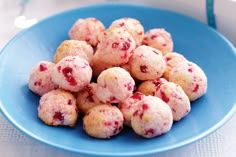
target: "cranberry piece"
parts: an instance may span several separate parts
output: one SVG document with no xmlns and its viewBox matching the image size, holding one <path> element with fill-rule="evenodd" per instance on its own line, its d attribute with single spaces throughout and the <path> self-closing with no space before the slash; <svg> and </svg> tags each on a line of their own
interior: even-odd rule
<svg viewBox="0 0 236 157">
<path fill-rule="evenodd" d="M 120 22 L 119 26 L 122 27 L 126 24 L 123 23 L 125 22 L 121 23 Z"/>
<path fill-rule="evenodd" d="M 197 92 L 199 88 L 199 84 L 196 84 L 196 85 L 193 91 L 191 92 Z"/>
<path fill-rule="evenodd" d="M 67 67 L 62 70 L 63 74 L 66 78 L 66 79 L 69 83 L 69 84 L 73 86 L 77 85 L 77 83 L 74 77 L 73 76 L 72 71 L 73 73 L 73 69 L 69 67 Z"/>
<path fill-rule="evenodd" d="M 163 91 L 161 91 L 160 94 L 161 94 L 161 98 L 164 102 L 168 103 L 169 101 L 169 99 Z"/>
<path fill-rule="evenodd" d="M 41 63 L 39 67 L 39 69 L 41 72 L 47 70 L 47 68 L 46 64 L 42 63 Z"/>
<path fill-rule="evenodd" d="M 153 136 L 154 132 L 154 129 L 150 128 L 150 129 L 145 130 L 145 135 L 152 134 Z"/>
<path fill-rule="evenodd" d="M 143 73 L 147 73 L 147 69 L 148 69 L 146 65 L 140 65 L 140 71 Z"/>
<path fill-rule="evenodd" d="M 130 47 L 130 43 L 129 42 L 124 42 L 122 45 L 124 46 L 120 49 L 124 51 L 125 51 L 129 49 Z"/>
<path fill-rule="evenodd" d="M 42 82 L 42 80 L 38 80 L 40 81 L 36 81 L 34 84 L 34 86 L 41 86 Z"/>
<path fill-rule="evenodd" d="M 143 104 L 142 107 L 143 110 L 147 110 L 149 108 L 148 104 Z"/>
<path fill-rule="evenodd" d="M 141 100 L 143 95 L 141 93 L 137 92 L 135 93 L 131 96 L 131 98 L 139 100 Z"/>
<path fill-rule="evenodd" d="M 54 117 L 53 115 L 53 119 L 61 121 L 65 120 L 64 119 L 64 117 L 61 112 L 55 112 Z"/>
<path fill-rule="evenodd" d="M 155 35 L 152 35 L 151 38 L 153 40 L 157 37 L 159 36 Z"/>
</svg>

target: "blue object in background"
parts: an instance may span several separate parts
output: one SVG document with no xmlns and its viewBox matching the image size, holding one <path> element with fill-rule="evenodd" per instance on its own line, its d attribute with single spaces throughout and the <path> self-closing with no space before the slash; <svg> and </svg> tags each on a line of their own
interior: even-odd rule
<svg viewBox="0 0 236 157">
<path fill-rule="evenodd" d="M 211 25 L 211 27 L 216 29 L 217 28 L 216 25 L 215 17 L 214 10 L 214 0 L 206 0 L 206 6 L 207 18 L 207 22 L 210 27 Z"/>
</svg>

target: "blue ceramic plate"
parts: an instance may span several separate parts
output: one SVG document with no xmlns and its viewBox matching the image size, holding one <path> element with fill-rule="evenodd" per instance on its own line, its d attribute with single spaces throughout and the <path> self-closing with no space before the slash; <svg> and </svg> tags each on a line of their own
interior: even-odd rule
<svg viewBox="0 0 236 157">
<path fill-rule="evenodd" d="M 211 133 L 221 126 L 235 113 L 236 95 L 236 52 L 232 44 L 221 35 L 207 26 L 203 24 L 185 16 L 171 12 L 154 8 L 128 5 L 100 5 L 76 9 L 59 14 L 48 18 L 33 26 L 33 27 L 22 32 L 12 39 L 3 50 L 0 56 L 0 108 L 7 119 L 17 128 L 29 136 L 42 142 L 55 147 L 80 154 L 100 156 L 132 156 L 147 155 L 165 151 L 180 147 L 195 141 Z M 207 94 L 202 97 L 198 100 L 192 103 L 192 109 L 189 115 L 179 122 L 174 124 L 170 132 L 157 138 L 149 139 L 145 139 L 137 135 L 130 129 L 123 130 L 121 134 L 109 140 L 105 140 L 95 139 L 88 136 L 82 131 L 81 120 L 75 129 L 63 127 L 51 127 L 43 124 L 37 117 L 37 109 L 39 98 L 29 90 L 27 84 L 31 67 L 41 60 L 46 60 L 51 61 L 57 47 L 63 40 L 68 39 L 68 31 L 77 18 L 84 18 L 86 17 L 95 17 L 99 19 L 108 27 L 113 20 L 124 17 L 131 17 L 136 18 L 141 21 L 146 30 L 156 27 L 163 27 L 172 34 L 175 45 L 174 51 L 181 53 L 190 60 L 198 64 L 205 72 L 208 78 L 209 85 Z"/>
</svg>

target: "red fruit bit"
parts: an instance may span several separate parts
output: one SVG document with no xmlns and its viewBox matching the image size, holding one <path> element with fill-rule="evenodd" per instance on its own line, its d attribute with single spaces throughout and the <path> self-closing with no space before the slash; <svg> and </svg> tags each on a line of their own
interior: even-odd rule
<svg viewBox="0 0 236 157">
<path fill-rule="evenodd" d="M 41 71 L 43 71 L 47 70 L 47 68 L 46 64 L 42 63 L 41 63 L 39 67 L 40 72 Z"/>
<path fill-rule="evenodd" d="M 130 82 L 124 86 L 129 90 L 127 91 L 132 91 L 133 90 L 133 86 L 131 82 Z"/>
<path fill-rule="evenodd" d="M 147 69 L 148 69 L 146 65 L 140 65 L 140 71 L 143 73 L 147 73 Z"/>
<path fill-rule="evenodd" d="M 143 110 L 147 110 L 149 108 L 148 104 L 143 104 L 142 107 Z"/>
<path fill-rule="evenodd" d="M 57 69 L 59 73 L 61 69 L 61 66 L 58 66 Z"/>
<path fill-rule="evenodd" d="M 131 98 L 139 100 L 141 100 L 143 96 L 144 95 L 138 92 L 134 93 L 131 97 Z"/>
<path fill-rule="evenodd" d="M 68 81 L 71 86 L 73 86 L 77 85 L 77 83 L 75 79 L 72 74 L 73 69 L 69 67 L 65 67 L 67 68 L 62 69 L 63 75 L 65 76 L 67 81 Z"/>
<path fill-rule="evenodd" d="M 138 111 L 137 109 L 134 113 L 133 111 L 133 115 L 134 117 L 138 115 Z"/>
<path fill-rule="evenodd" d="M 114 49 L 118 47 L 119 45 L 119 43 L 118 42 L 114 42 L 113 44 L 112 42 L 112 48 L 114 48 Z"/>
<path fill-rule="evenodd" d="M 169 99 L 163 91 L 160 91 L 161 97 L 162 100 L 167 103 L 169 102 Z"/>
<path fill-rule="evenodd" d="M 120 123 L 117 121 L 114 122 L 116 126 L 117 125 Z"/>
<path fill-rule="evenodd" d="M 128 42 L 124 42 L 123 44 L 123 48 L 122 46 L 121 50 L 125 51 L 129 49 L 130 47 L 130 43 Z"/>
<path fill-rule="evenodd" d="M 196 85 L 193 91 L 191 92 L 197 92 L 199 88 L 199 84 L 196 84 Z"/>
<path fill-rule="evenodd" d="M 189 110 L 187 108 L 186 113 L 189 113 Z"/>
<path fill-rule="evenodd" d="M 163 126 L 166 126 L 168 124 L 165 122 L 164 121 Z"/>
<path fill-rule="evenodd" d="M 140 119 L 142 119 L 144 113 L 143 112 L 139 115 Z"/>
<path fill-rule="evenodd" d="M 108 34 L 105 32 L 102 33 L 106 36 Z"/>
<path fill-rule="evenodd" d="M 111 96 L 109 99 L 110 102 L 116 101 L 117 100 L 115 96 Z"/>
<path fill-rule="evenodd" d="M 42 80 L 41 80 L 34 82 L 34 86 L 41 86 L 42 82 Z"/>
<path fill-rule="evenodd" d="M 151 38 L 153 40 L 157 37 L 159 36 L 157 35 L 152 35 Z"/>
<path fill-rule="evenodd" d="M 161 45 L 164 47 L 168 46 L 167 45 L 166 43 Z"/>
<path fill-rule="evenodd" d="M 192 73 L 194 71 L 192 70 L 194 69 L 190 68 L 189 67 L 188 72 Z"/>
<path fill-rule="evenodd" d="M 122 27 L 126 24 L 123 23 L 125 22 L 121 23 L 120 22 L 119 26 Z"/>
<path fill-rule="evenodd" d="M 55 112 L 55 113 L 53 117 L 54 121 L 55 120 L 63 121 L 64 119 L 64 117 L 61 112 Z"/>
<path fill-rule="evenodd" d="M 167 61 L 171 60 L 171 57 L 167 57 L 165 58 L 166 60 Z"/>
<path fill-rule="evenodd" d="M 112 122 L 108 122 L 110 121 L 106 122 L 108 121 L 104 122 L 104 125 L 107 126 L 111 126 L 112 124 Z"/>
<path fill-rule="evenodd" d="M 68 105 L 72 105 L 72 100 L 70 98 L 68 101 Z"/>
<path fill-rule="evenodd" d="M 85 38 L 86 43 L 87 42 L 90 42 L 90 39 L 89 38 Z"/>
<path fill-rule="evenodd" d="M 114 128 L 113 134 L 117 134 L 118 133 L 122 130 L 122 126 L 119 127 L 117 128 L 118 127 Z"/>
<path fill-rule="evenodd" d="M 145 135 L 152 134 L 153 136 L 154 132 L 154 129 L 150 128 L 150 129 L 145 130 Z"/>
</svg>

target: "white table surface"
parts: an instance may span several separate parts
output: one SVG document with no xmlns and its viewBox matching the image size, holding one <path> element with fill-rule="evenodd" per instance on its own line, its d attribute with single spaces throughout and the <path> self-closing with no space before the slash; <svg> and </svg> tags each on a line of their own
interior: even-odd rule
<svg viewBox="0 0 236 157">
<path fill-rule="evenodd" d="M 159 154 L 152 156 L 161 157 L 236 157 L 236 116 L 234 115 L 226 124 L 216 131 L 208 136 L 196 142 L 181 148 Z M 59 157 L 81 157 L 78 155 L 67 152 L 62 151 L 58 149 L 43 144 L 30 138 L 22 133 L 16 129 L 5 119 L 0 112 L 0 157 L 53 157 L 51 156 Z M 31 0 L 27 5 L 24 12 L 24 15 L 29 18 L 35 18 L 40 20 L 50 15 L 72 8 L 83 6 L 90 4 L 94 4 L 94 0 L 87 0 L 83 1 L 79 0 L 51 0 L 45 1 L 35 0 Z M 0 0 L 0 51 L 4 46 L 14 35 L 18 33 L 21 29 L 14 27 L 14 21 L 15 17 L 19 14 L 20 10 L 18 5 L 15 5 L 15 3 L 20 1 L 14 0 Z M 97 0 L 96 3 L 105 2 L 105 0 Z M 135 0 L 141 3 L 145 3 L 141 0 Z M 42 8 L 41 10 L 38 8 Z"/>
</svg>

